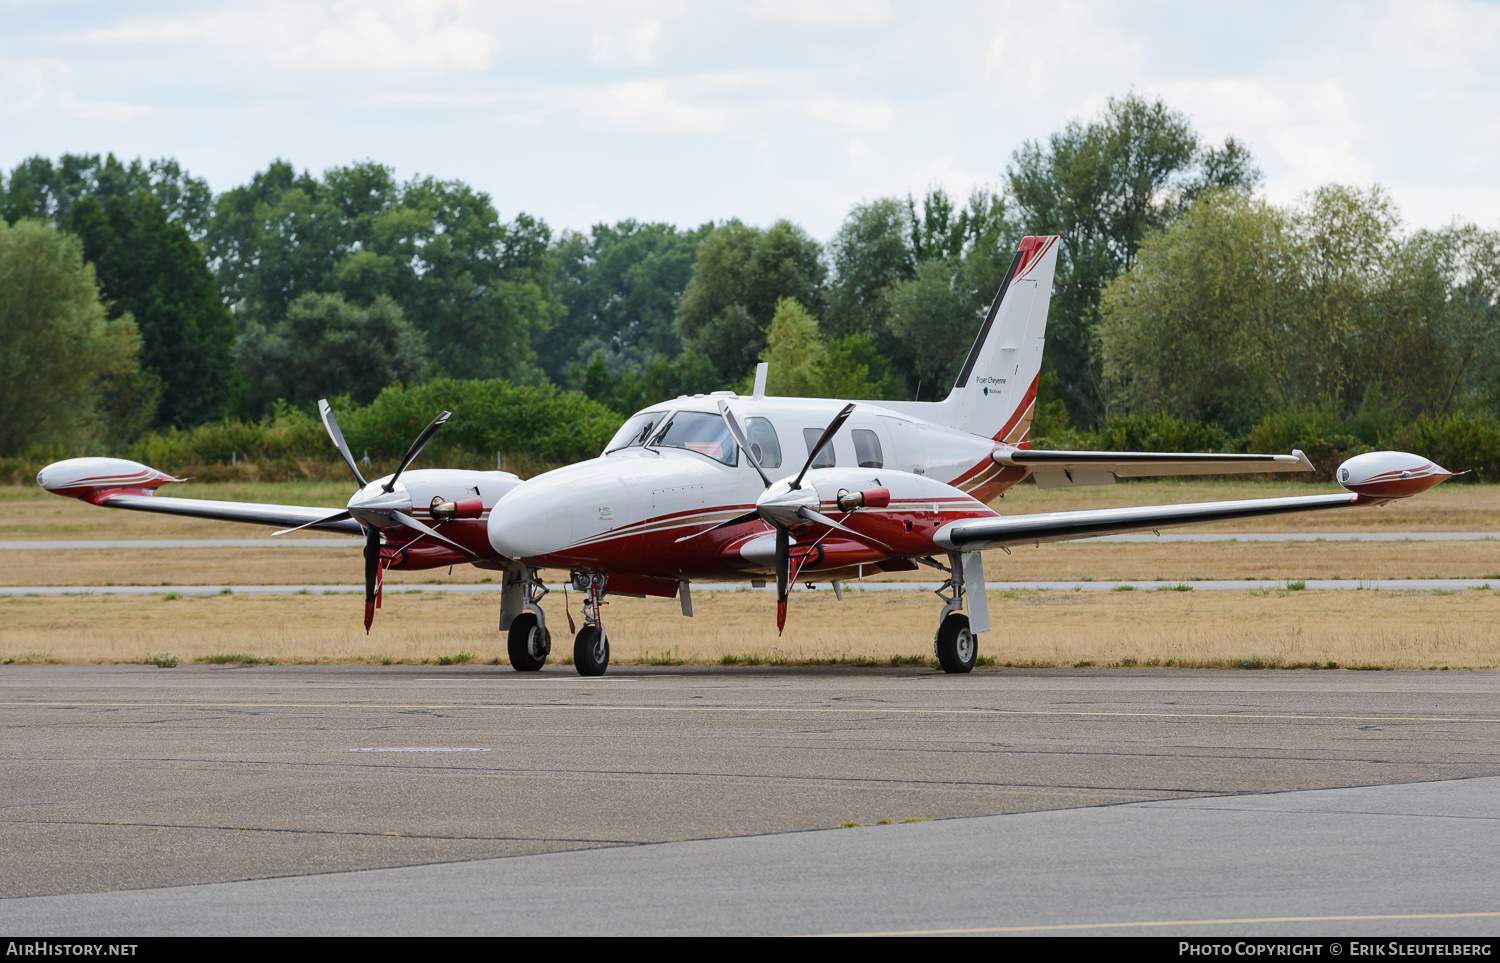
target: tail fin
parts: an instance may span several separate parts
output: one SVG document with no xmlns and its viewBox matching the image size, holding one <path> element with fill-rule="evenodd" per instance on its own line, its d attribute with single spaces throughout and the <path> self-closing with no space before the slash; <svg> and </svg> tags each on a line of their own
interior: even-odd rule
<svg viewBox="0 0 1500 963">
<path fill-rule="evenodd" d="M 1029 236 L 1023 239 L 952 389 L 945 401 L 923 406 L 921 417 L 936 423 L 1024 447 L 1028 438 L 1046 334 L 1046 322 L 1059 244 L 1058 236 Z"/>
</svg>

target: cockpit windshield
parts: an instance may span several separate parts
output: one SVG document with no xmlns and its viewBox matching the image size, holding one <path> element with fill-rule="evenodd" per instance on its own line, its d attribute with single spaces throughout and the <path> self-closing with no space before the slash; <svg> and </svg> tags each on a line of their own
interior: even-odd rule
<svg viewBox="0 0 1500 963">
<path fill-rule="evenodd" d="M 691 450 L 730 466 L 737 465 L 737 451 L 734 441 L 720 415 L 701 412 L 679 411 L 674 414 L 653 445 L 657 447 L 672 447 Z"/>
<path fill-rule="evenodd" d="M 639 413 L 625 422 L 605 448 L 605 454 L 624 448 L 641 446 L 650 438 L 668 412 L 658 411 Z"/>
</svg>

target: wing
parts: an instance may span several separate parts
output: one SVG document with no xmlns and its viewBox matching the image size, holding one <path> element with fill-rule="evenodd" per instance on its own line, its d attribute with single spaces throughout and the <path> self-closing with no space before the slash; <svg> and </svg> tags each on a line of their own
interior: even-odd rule
<svg viewBox="0 0 1500 963">
<path fill-rule="evenodd" d="M 300 506 L 161 497 L 154 494 L 160 486 L 182 480 L 139 463 L 121 459 L 92 457 L 71 459 L 45 466 L 37 476 L 38 485 L 54 494 L 76 498 L 99 506 L 182 516 L 292 528 L 301 526 L 360 535 L 362 530 L 357 522 L 346 517 L 334 521 L 332 509 Z"/>
<path fill-rule="evenodd" d="M 1386 500 L 1345 492 L 1336 494 L 1259 499 L 1006 516 L 995 518 L 952 522 L 938 531 L 934 540 L 941 547 L 949 550 L 972 551 L 1045 541 L 1052 542 L 1110 534 L 1147 531 L 1183 525 L 1317 511 L 1373 504 Z"/>
<path fill-rule="evenodd" d="M 221 501 L 159 496 L 146 494 L 106 493 L 87 500 L 100 506 L 181 516 L 264 525 L 287 529 L 307 525 L 308 530 L 334 531 L 358 535 L 363 533 L 359 523 L 350 518 L 310 525 L 335 513 L 337 509 L 271 504 Z"/>
<path fill-rule="evenodd" d="M 1208 475 L 1280 472 L 1312 472 L 1314 467 L 1302 451 L 1296 449 L 1291 455 L 1148 452 L 1060 451 L 1006 448 L 995 450 L 992 459 L 999 465 L 1029 467 L 1039 488 L 1076 487 L 1090 485 L 1113 484 L 1116 478 L 1179 475 Z"/>
</svg>

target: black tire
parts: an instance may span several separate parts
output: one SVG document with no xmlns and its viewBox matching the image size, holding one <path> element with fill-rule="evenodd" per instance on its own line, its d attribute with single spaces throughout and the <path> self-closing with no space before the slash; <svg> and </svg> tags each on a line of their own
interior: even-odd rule
<svg viewBox="0 0 1500 963">
<path fill-rule="evenodd" d="M 533 612 L 523 612 L 513 620 L 508 632 L 508 655 L 511 664 L 516 671 L 527 672 L 539 671 L 544 665 L 550 648 L 550 633 L 542 626 Z"/>
<path fill-rule="evenodd" d="M 585 625 L 578 633 L 575 639 L 574 656 L 574 664 L 579 675 L 589 677 L 603 675 L 608 667 L 609 655 L 609 648 L 607 636 L 598 625 Z"/>
<path fill-rule="evenodd" d="M 971 631 L 968 616 L 955 612 L 949 614 L 942 622 L 935 639 L 935 649 L 941 668 L 947 673 L 968 673 L 974 668 L 977 658 L 977 639 Z"/>
</svg>

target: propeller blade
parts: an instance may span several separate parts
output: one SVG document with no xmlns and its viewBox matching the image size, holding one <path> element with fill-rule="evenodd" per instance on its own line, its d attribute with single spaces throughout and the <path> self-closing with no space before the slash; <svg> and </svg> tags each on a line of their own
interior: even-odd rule
<svg viewBox="0 0 1500 963">
<path fill-rule="evenodd" d="M 326 399 L 320 399 L 318 403 L 319 413 L 326 430 L 334 443 L 336 448 L 359 482 L 362 489 L 368 484 L 360 472 L 355 462 L 329 405 Z"/>
<path fill-rule="evenodd" d="M 799 490 L 803 478 L 821 451 L 832 439 L 837 432 L 853 413 L 856 407 L 854 403 L 848 403 L 832 420 L 810 452 L 808 458 L 799 474 L 790 486 L 792 490 Z"/>
<path fill-rule="evenodd" d="M 739 425 L 725 401 L 721 399 L 717 404 L 722 417 L 735 442 L 747 460 L 761 477 L 766 488 L 770 487 L 772 483 L 764 470 L 752 453 L 750 446 Z"/>
<path fill-rule="evenodd" d="M 849 534 L 866 543 L 887 551 L 892 551 L 889 547 L 878 541 L 854 530 L 812 509 L 803 506 L 798 509 L 798 515 L 808 521 L 826 526 Z"/>
<path fill-rule="evenodd" d="M 784 526 L 776 525 L 776 543 L 777 615 L 778 634 L 780 635 L 784 628 L 787 610 L 787 602 L 790 586 L 790 533 Z"/>
<path fill-rule="evenodd" d="M 392 511 L 391 515 L 394 520 L 407 527 L 419 531 L 472 557 L 476 557 L 474 552 L 444 536 L 426 524 L 405 513 L 398 511 Z"/>
<path fill-rule="evenodd" d="M 368 635 L 373 620 L 380 566 L 380 530 L 373 526 L 368 529 L 364 551 L 365 559 L 365 610 L 364 623 Z"/>
<path fill-rule="evenodd" d="M 289 529 L 274 531 L 271 535 L 276 536 L 288 534 L 308 528 L 346 519 L 353 516 L 346 510 L 333 515 Z"/>
<path fill-rule="evenodd" d="M 445 410 L 440 413 L 417 437 L 392 476 L 383 487 L 384 491 L 388 493 L 392 491 L 400 475 L 411 462 L 418 455 L 425 445 L 441 426 L 451 417 L 451 412 Z"/>
<path fill-rule="evenodd" d="M 760 512 L 756 509 L 711 527 L 681 538 L 676 539 L 677 544 L 723 528 L 730 527 L 761 518 Z"/>
</svg>

